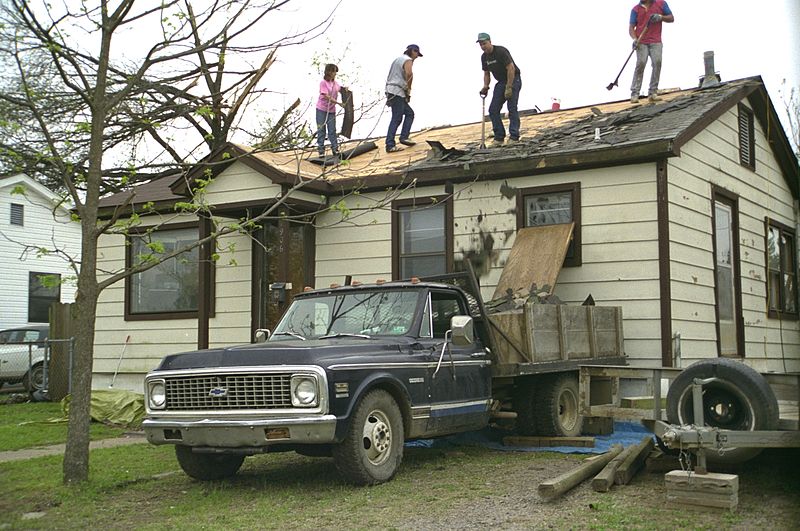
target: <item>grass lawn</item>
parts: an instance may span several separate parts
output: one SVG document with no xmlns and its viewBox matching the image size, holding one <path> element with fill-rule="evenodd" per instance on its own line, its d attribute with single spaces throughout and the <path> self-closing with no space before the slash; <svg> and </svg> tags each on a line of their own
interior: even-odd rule
<svg viewBox="0 0 800 531">
<path fill-rule="evenodd" d="M 331 459 L 303 457 L 291 452 L 250 457 L 236 476 L 222 481 L 199 482 L 180 472 L 172 446 L 135 445 L 91 451 L 89 483 L 68 487 L 61 484 L 61 456 L 53 456 L 0 464 L 0 529 L 368 529 L 439 529 L 464 527 L 483 528 L 700 529 L 740 528 L 791 529 L 800 515 L 796 502 L 799 489 L 795 466 L 776 474 L 774 462 L 762 464 L 757 474 L 744 476 L 739 510 L 735 511 L 691 511 L 665 503 L 663 475 L 640 473 L 632 484 L 604 493 L 593 493 L 587 483 L 553 502 L 543 502 L 536 497 L 536 484 L 576 465 L 582 457 L 548 453 L 500 452 L 478 447 L 447 449 L 407 448 L 402 468 L 391 482 L 372 487 L 353 487 L 341 481 Z M 787 456 L 791 462 L 797 453 Z"/>
<path fill-rule="evenodd" d="M 53 419 L 62 419 L 61 403 L 38 402 L 38 403 L 4 404 L 0 405 L 0 451 L 6 451 L 62 443 L 66 442 L 67 422 L 48 422 Z M 117 437 L 123 434 L 125 430 L 94 422 L 90 426 L 90 436 L 92 440 Z"/>
</svg>

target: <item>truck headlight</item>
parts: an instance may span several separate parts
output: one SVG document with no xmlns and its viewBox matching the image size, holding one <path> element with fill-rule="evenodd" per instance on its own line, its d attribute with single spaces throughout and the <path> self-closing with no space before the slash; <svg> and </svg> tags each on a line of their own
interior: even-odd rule
<svg viewBox="0 0 800 531">
<path fill-rule="evenodd" d="M 306 375 L 294 375 L 291 380 L 291 395 L 292 405 L 296 407 L 314 407 L 318 405 L 318 390 L 317 381 L 314 376 Z"/>
<path fill-rule="evenodd" d="M 166 399 L 165 380 L 153 380 L 148 383 L 148 402 L 151 409 L 162 409 L 165 407 Z"/>
</svg>

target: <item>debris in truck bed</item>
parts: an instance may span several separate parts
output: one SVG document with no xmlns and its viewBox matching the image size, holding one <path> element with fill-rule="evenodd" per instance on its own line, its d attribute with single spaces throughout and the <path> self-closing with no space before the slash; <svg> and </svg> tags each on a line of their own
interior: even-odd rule
<svg viewBox="0 0 800 531">
<path fill-rule="evenodd" d="M 526 303 L 537 304 L 564 304 L 559 297 L 551 293 L 552 289 L 549 285 L 545 285 L 540 289 L 535 282 L 527 289 L 523 288 L 515 291 L 510 288 L 507 289 L 505 295 L 499 298 L 494 299 L 485 303 L 487 314 L 497 313 L 512 310 L 521 310 Z"/>
</svg>

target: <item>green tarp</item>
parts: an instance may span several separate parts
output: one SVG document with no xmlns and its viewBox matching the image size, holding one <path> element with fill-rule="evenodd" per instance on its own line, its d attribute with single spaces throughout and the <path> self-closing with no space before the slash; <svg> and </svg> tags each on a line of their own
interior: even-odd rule
<svg viewBox="0 0 800 531">
<path fill-rule="evenodd" d="M 91 395 L 90 414 L 92 419 L 99 422 L 108 423 L 133 428 L 139 428 L 145 415 L 143 395 L 129 391 L 109 389 L 111 390 L 92 390 Z M 71 396 L 67 395 L 61 402 L 62 408 L 65 418 L 68 416 L 69 405 Z"/>
</svg>

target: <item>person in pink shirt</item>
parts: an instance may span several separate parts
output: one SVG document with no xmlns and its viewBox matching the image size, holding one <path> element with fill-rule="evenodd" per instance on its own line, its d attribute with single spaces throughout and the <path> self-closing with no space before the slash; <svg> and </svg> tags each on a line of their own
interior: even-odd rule
<svg viewBox="0 0 800 531">
<path fill-rule="evenodd" d="M 320 84 L 318 101 L 316 107 L 317 140 L 318 152 L 321 157 L 325 155 L 325 150 L 324 143 L 327 129 L 327 136 L 330 143 L 332 152 L 334 156 L 339 156 L 338 142 L 336 130 L 336 105 L 343 105 L 336 99 L 341 87 L 335 80 L 338 69 L 337 65 L 333 64 L 326 64 L 324 72 L 324 77 Z"/>
</svg>

